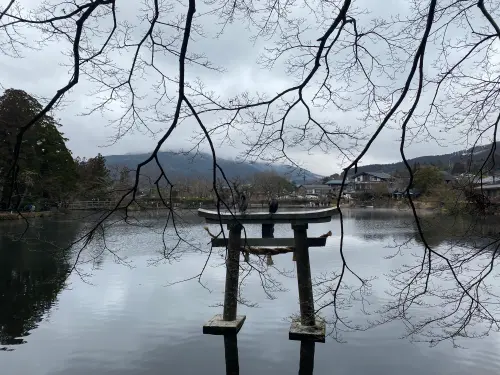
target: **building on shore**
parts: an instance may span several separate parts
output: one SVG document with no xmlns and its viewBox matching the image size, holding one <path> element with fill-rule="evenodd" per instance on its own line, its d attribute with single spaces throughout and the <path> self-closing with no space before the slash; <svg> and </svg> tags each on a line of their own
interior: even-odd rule
<svg viewBox="0 0 500 375">
<path fill-rule="evenodd" d="M 361 172 L 352 176 L 351 178 L 353 190 L 357 192 L 370 191 L 376 190 L 382 186 L 387 186 L 391 183 L 392 179 L 391 175 L 384 172 Z"/>
<path fill-rule="evenodd" d="M 323 184 L 309 184 L 307 185 L 300 185 L 297 189 L 297 193 L 302 196 L 316 197 L 320 198 L 321 197 L 325 197 L 332 194 L 332 189 L 329 185 Z"/>
<path fill-rule="evenodd" d="M 326 182 L 326 184 L 331 188 L 333 192 L 339 191 L 343 183 L 343 180 L 340 179 L 338 180 L 333 179 Z M 347 187 L 349 187 L 350 182 L 349 178 L 348 180 L 347 178 L 344 186 L 344 190 L 346 190 Z"/>
</svg>

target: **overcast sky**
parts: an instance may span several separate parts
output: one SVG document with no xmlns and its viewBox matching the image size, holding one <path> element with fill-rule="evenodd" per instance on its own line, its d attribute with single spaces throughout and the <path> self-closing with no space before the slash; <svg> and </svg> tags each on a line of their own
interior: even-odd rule
<svg viewBox="0 0 500 375">
<path fill-rule="evenodd" d="M 257 64 L 257 58 L 271 42 L 263 39 L 254 44 L 249 41 L 250 33 L 244 26 L 237 22 L 229 26 L 219 38 L 215 37 L 219 27 L 208 22 L 204 26 L 206 38 L 195 38 L 191 45 L 194 52 L 205 53 L 211 62 L 224 67 L 226 71 L 223 74 L 191 67 L 187 67 L 187 79 L 192 80 L 199 78 L 212 90 L 222 94 L 234 94 L 243 89 L 253 92 L 264 91 L 272 93 L 290 85 L 290 81 L 279 67 L 271 71 L 264 69 Z M 83 79 L 69 94 L 66 98 L 65 106 L 58 109 L 55 115 L 61 120 L 63 133 L 69 140 L 68 145 L 75 156 L 91 157 L 99 153 L 106 155 L 113 154 L 142 153 L 150 152 L 156 144 L 158 139 L 144 131 L 137 130 L 126 135 L 115 143 L 110 144 L 110 140 L 116 133 L 116 129 L 108 125 L 108 118 L 99 113 L 88 116 L 80 116 L 81 112 L 92 107 L 94 98 L 88 94 L 94 85 Z M 22 89 L 36 95 L 50 97 L 68 81 L 68 67 L 63 65 L 69 58 L 63 54 L 71 47 L 69 43 L 49 43 L 40 51 L 23 51 L 23 59 L 16 59 L 6 56 L 0 57 L 1 85 L 5 88 L 13 88 Z M 362 164 L 385 163 L 400 161 L 399 151 L 400 131 L 396 129 L 385 129 L 371 147 Z M 293 157 L 311 171 L 325 175 L 340 171 L 339 155 L 335 153 L 322 153 L 319 149 L 309 153 L 298 149 L 292 151 Z M 431 141 L 416 143 L 409 146 L 407 150 L 408 156 L 413 157 L 431 154 L 444 154 L 464 148 L 455 142 L 457 135 L 452 133 L 442 135 L 447 142 L 439 145 Z M 175 130 L 175 137 L 169 141 L 163 149 L 172 149 L 189 148 L 194 130 L 194 123 L 184 122 Z M 407 11 L 406 0 L 387 0 L 384 7 L 376 6 L 367 0 L 361 5 L 370 7 L 372 14 L 390 9 L 394 12 L 402 14 Z M 138 11 L 132 2 L 121 2 L 119 16 L 125 19 L 133 20 Z M 236 156 L 241 149 L 239 142 L 218 148 L 219 156 L 231 158 Z M 361 125 L 354 112 L 345 116 L 335 116 L 338 122 L 357 122 L 357 126 Z M 165 122 L 164 127 L 154 123 L 153 130 L 160 132 L 169 125 Z M 175 60 L 164 62 L 176 72 Z M 27 38 L 36 36 L 36 31 L 26 30 Z M 22 2 L 28 7 L 39 2 L 32 0 Z M 147 82 L 141 85 L 148 101 Z M 313 30 L 319 37 L 323 31 Z M 376 124 L 366 124 L 366 128 Z"/>
</svg>

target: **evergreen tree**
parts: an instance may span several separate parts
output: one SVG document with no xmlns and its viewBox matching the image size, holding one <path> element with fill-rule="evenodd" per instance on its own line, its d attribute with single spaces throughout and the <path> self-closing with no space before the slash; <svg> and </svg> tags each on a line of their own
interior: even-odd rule
<svg viewBox="0 0 500 375">
<path fill-rule="evenodd" d="M 78 186 L 76 194 L 78 199 L 108 199 L 112 182 L 109 169 L 106 166 L 105 158 L 100 153 L 96 157 L 88 159 L 83 159 L 77 158 L 75 161 L 78 177 Z"/>
<path fill-rule="evenodd" d="M 61 125 L 52 117 L 47 115 L 43 117 L 24 134 L 17 162 L 17 173 L 13 173 L 12 167 L 15 157 L 15 148 L 19 132 L 34 116 L 42 110 L 41 104 L 34 98 L 24 91 L 15 89 L 7 89 L 0 98 L 0 183 L 2 187 L 1 198 L 1 205 L 5 207 L 9 206 L 15 208 L 21 206 L 26 200 L 33 201 L 41 200 L 58 201 L 62 199 L 72 191 L 76 182 L 76 172 L 72 156 L 65 144 L 66 140 L 58 129 Z"/>
<path fill-rule="evenodd" d="M 414 173 L 413 188 L 417 189 L 420 193 L 424 195 L 430 193 L 431 189 L 443 184 L 444 183 L 443 178 L 442 172 L 437 167 L 428 165 L 430 166 L 419 166 Z"/>
</svg>

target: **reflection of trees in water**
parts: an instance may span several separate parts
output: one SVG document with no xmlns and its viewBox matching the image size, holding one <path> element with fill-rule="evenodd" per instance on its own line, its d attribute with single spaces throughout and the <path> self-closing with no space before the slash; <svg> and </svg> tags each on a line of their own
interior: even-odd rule
<svg viewBox="0 0 500 375">
<path fill-rule="evenodd" d="M 497 302 L 498 290 L 493 280 L 500 275 L 494 270 L 500 256 L 499 217 L 472 217 L 463 215 L 454 217 L 444 215 L 420 216 L 421 231 L 425 241 L 415 226 L 414 235 L 402 246 L 395 246 L 395 255 L 404 255 L 401 262 L 394 267 L 387 275 L 391 286 L 388 291 L 391 300 L 381 310 L 385 321 L 403 320 L 407 329 L 406 336 L 419 341 L 426 341 L 434 345 L 445 340 L 460 345 L 456 340 L 462 340 L 467 337 L 472 338 L 483 337 L 491 331 L 498 331 L 500 327 L 497 319 L 500 309 Z"/>
<path fill-rule="evenodd" d="M 407 212 L 391 210 L 362 209 L 360 210 L 346 210 L 344 217 L 347 219 L 344 225 L 348 228 L 349 222 L 351 226 L 350 232 L 368 242 L 375 242 L 379 243 L 388 242 L 405 242 L 411 239 L 416 233 L 413 219 Z"/>
<path fill-rule="evenodd" d="M 365 233 L 361 235 L 362 239 L 368 242 L 380 242 L 389 238 L 395 237 L 394 236 L 389 234 L 383 233 Z"/>
<path fill-rule="evenodd" d="M 500 218 L 491 216 L 481 219 L 465 216 L 455 217 L 430 213 L 430 215 L 421 215 L 420 218 L 424 235 L 430 247 L 449 246 L 459 246 L 476 248 L 488 243 L 491 237 L 496 237 L 500 231 Z M 363 209 L 362 210 L 346 210 L 344 217 L 352 220 L 354 232 L 366 241 L 378 242 L 388 240 L 403 243 L 413 240 L 419 245 L 424 245 L 418 231 L 414 219 L 408 211 Z"/>
<path fill-rule="evenodd" d="M 0 236 L 0 345 L 12 345 L 24 343 L 23 337 L 27 336 L 31 330 L 35 329 L 53 305 L 58 295 L 64 287 L 64 283 L 70 268 L 69 264 L 62 256 L 61 250 L 60 252 L 55 245 L 48 242 L 54 240 L 61 244 L 68 243 L 76 233 L 75 225 L 52 223 L 43 223 L 47 226 L 43 230 L 46 241 L 34 240 L 17 241 L 5 236 Z M 31 229 L 26 238 L 36 235 L 37 229 Z"/>
<path fill-rule="evenodd" d="M 466 216 L 458 217 L 452 217 L 440 215 L 421 219 L 422 227 L 427 243 L 432 247 L 444 246 L 449 247 L 466 247 L 470 249 L 475 249 L 483 246 L 489 242 L 494 237 L 498 236 L 500 220 L 496 217 L 480 218 L 474 218 Z M 421 237 L 417 235 L 414 240 L 419 244 L 423 245 Z M 417 231 L 415 226 L 415 233 Z"/>
<path fill-rule="evenodd" d="M 500 306 L 498 302 L 499 288 L 495 280 L 500 276 L 497 265 L 500 259 L 500 218 L 489 216 L 455 216 L 440 214 L 436 212 L 419 213 L 420 229 L 411 213 L 402 213 L 394 211 L 358 210 L 346 214 L 350 227 L 346 231 L 369 240 L 383 240 L 392 251 L 383 257 L 390 260 L 390 269 L 384 275 L 389 284 L 386 302 L 368 313 L 379 316 L 378 320 L 374 319 L 361 326 L 344 323 L 346 330 L 362 330 L 393 321 L 402 321 L 406 330 L 405 336 L 416 341 L 424 341 L 434 345 L 446 340 L 458 345 L 466 338 L 483 337 L 493 331 L 500 331 Z M 335 296 L 321 305 L 333 307 L 333 315 L 327 322 L 336 329 L 336 324 L 344 322 L 350 315 L 339 315 L 344 309 L 356 304 L 363 312 L 372 295 L 370 280 L 359 278 L 351 285 L 342 285 L 349 293 L 344 293 L 338 286 L 339 272 L 334 272 L 321 281 L 320 294 Z M 337 339 L 340 330 L 334 330 L 332 336 Z M 333 281 L 334 288 L 327 286 L 328 280 Z"/>
</svg>

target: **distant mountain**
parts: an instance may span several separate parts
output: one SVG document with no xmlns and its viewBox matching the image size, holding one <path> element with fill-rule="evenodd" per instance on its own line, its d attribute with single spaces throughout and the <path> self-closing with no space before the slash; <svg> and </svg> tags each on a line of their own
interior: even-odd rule
<svg viewBox="0 0 500 375">
<path fill-rule="evenodd" d="M 434 165 L 451 172 L 455 163 L 460 163 L 467 167 L 470 161 L 475 166 L 482 164 L 488 156 L 492 146 L 492 144 L 482 146 L 478 146 L 473 149 L 472 148 L 447 154 L 423 156 L 407 160 L 412 167 L 414 164 L 427 165 Z M 374 164 L 357 167 L 357 172 L 384 172 L 389 174 L 406 169 L 403 161 L 395 163 L 387 164 Z M 496 143 L 495 160 L 499 168 L 500 166 L 500 142 Z M 352 169 L 348 175 L 354 174 L 354 169 Z"/>
<path fill-rule="evenodd" d="M 323 176 L 315 174 L 307 170 L 299 170 L 290 166 L 282 165 L 268 165 L 261 163 L 255 163 L 241 162 L 233 160 L 218 158 L 218 163 L 228 178 L 240 177 L 245 178 L 250 177 L 256 173 L 266 171 L 273 171 L 295 183 L 313 182 L 321 179 Z M 207 178 L 211 178 L 212 174 L 212 158 L 207 154 L 199 154 L 193 156 L 172 152 L 158 152 L 158 158 L 168 177 L 174 180 L 177 178 L 198 176 Z M 109 168 L 119 167 L 126 167 L 133 170 L 137 169 L 137 165 L 149 157 L 149 154 L 131 154 L 127 155 L 113 155 L 105 156 L 106 162 Z M 159 169 L 153 161 L 143 169 L 144 174 L 148 175 L 154 178 L 159 175 Z"/>
</svg>

